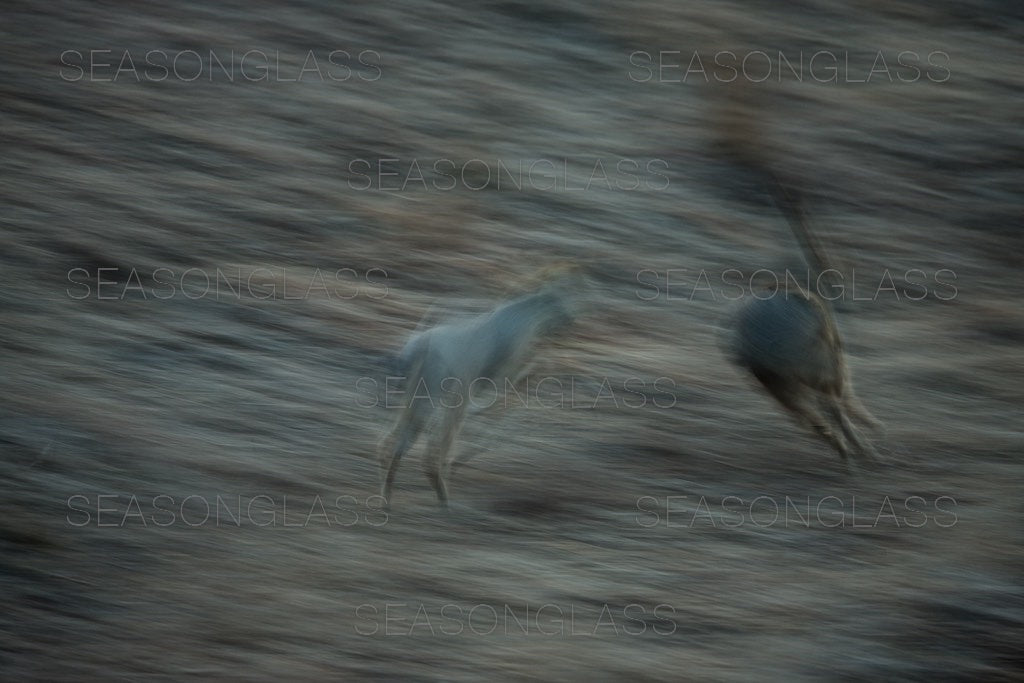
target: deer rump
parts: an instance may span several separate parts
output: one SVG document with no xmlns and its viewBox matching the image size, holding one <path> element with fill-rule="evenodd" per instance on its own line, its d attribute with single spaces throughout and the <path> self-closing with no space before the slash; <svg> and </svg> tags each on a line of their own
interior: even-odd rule
<svg viewBox="0 0 1024 683">
<path fill-rule="evenodd" d="M 840 350 L 839 338 L 834 320 L 821 301 L 803 295 L 775 290 L 766 298 L 753 297 L 742 306 L 737 315 L 732 351 L 735 362 L 751 371 L 757 378 L 793 381 L 823 391 L 829 391 L 842 386 L 841 368 L 837 362 Z"/>
</svg>

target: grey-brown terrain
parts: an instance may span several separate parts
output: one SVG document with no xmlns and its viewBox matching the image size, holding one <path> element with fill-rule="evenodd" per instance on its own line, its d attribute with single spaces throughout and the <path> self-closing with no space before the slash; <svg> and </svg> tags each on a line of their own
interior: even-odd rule
<svg viewBox="0 0 1024 683">
<path fill-rule="evenodd" d="M 583 3 L 313 2 L 292 3 L 5 3 L 0 68 L 2 159 L 0 293 L 0 670 L 6 680 L 317 680 L 1020 680 L 1022 656 L 1022 355 L 1022 14 L 1016 2 Z M 889 462 L 846 474 L 828 446 L 801 430 L 722 353 L 722 328 L 742 292 L 802 265 L 797 245 L 765 195 L 715 144 L 729 93 L 743 86 L 765 145 L 808 195 L 812 220 L 845 278 L 837 316 L 860 398 L 889 428 L 872 442 Z M 541 351 L 527 404 L 469 418 L 457 448 L 481 451 L 451 478 L 452 513 L 440 512 L 415 450 L 399 472 L 392 512 L 380 511 L 375 446 L 392 417 L 391 358 L 432 305 L 436 317 L 482 312 L 555 260 L 583 263 L 590 276 L 586 313 L 571 331 Z"/>
</svg>

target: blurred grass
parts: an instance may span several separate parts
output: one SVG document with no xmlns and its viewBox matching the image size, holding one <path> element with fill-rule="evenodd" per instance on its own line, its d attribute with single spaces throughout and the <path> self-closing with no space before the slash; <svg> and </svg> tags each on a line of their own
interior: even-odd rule
<svg viewBox="0 0 1024 683">
<path fill-rule="evenodd" d="M 481 670 L 502 677 L 749 680 L 753 678 L 1015 678 L 1021 658 L 1020 416 L 1024 319 L 1020 305 L 1021 16 L 1013 3 L 700 3 L 683 6 L 659 1 L 629 5 L 482 3 L 468 9 L 431 1 L 388 5 L 303 2 L 286 10 L 248 3 L 8 6 L 0 67 L 3 150 L 0 363 L 2 592 L 0 661 L 10 676 L 41 679 L 204 675 L 211 677 L 478 680 Z M 895 298 L 843 302 L 840 317 L 860 395 L 888 425 L 893 465 L 848 479 L 814 440 L 800 434 L 719 353 L 716 325 L 730 309 L 719 288 L 691 296 L 697 273 L 793 266 L 796 252 L 774 210 L 714 150 L 719 85 L 630 80 L 630 53 L 746 51 L 847 51 L 863 70 L 877 50 L 948 53 L 950 80 L 859 84 L 766 83 L 759 93 L 765 142 L 811 194 L 815 222 L 839 263 L 871 294 L 884 272 L 954 270 L 957 297 Z M 541 354 L 539 374 L 582 377 L 575 409 L 523 408 L 469 422 L 460 443 L 486 451 L 453 478 L 453 497 L 468 507 L 449 519 L 435 512 L 427 482 L 410 466 L 398 478 L 396 511 L 383 527 L 209 525 L 72 526 L 68 497 L 110 495 L 115 520 L 137 499 L 267 495 L 305 514 L 316 500 L 375 493 L 374 444 L 391 414 L 367 407 L 361 376 L 383 381 L 390 355 L 434 301 L 447 313 L 478 311 L 555 259 L 583 260 L 593 272 L 592 310 L 572 338 Z M 955 497 L 959 522 L 951 528 L 642 527 L 635 522 L 640 496 L 692 498 L 839 496 L 874 514 L 885 497 Z M 360 636 L 358 605 L 422 605 L 575 606 L 589 631 L 604 605 L 673 605 L 674 635 Z M 257 49 L 281 55 L 280 77 L 295 77 L 308 50 L 380 53 L 380 79 L 244 82 L 238 79 L 69 81 L 60 78 L 63 50 L 226 53 Z M 574 188 L 586 183 L 595 162 L 662 160 L 669 187 L 561 189 L 434 189 L 435 174 L 401 192 L 353 189 L 356 158 L 405 174 L 411 164 L 551 160 Z M 675 381 L 672 409 L 596 401 L 603 376 L 617 389 L 629 377 Z M 212 297 L 193 269 L 259 275 L 258 295 Z M 299 299 L 259 298 L 270 284 L 311 293 Z M 86 268 L 94 289 L 83 299 L 67 272 Z M 642 270 L 658 273 L 659 297 L 643 301 Z M 95 297 L 98 268 L 114 281 L 112 301 Z M 171 269 L 175 295 L 161 300 L 157 268 Z M 374 267 L 386 271 L 386 297 L 371 277 Z M 328 290 L 311 289 L 318 270 L 330 278 Z M 665 297 L 666 271 L 681 285 Z M 487 180 L 469 164 L 469 185 Z"/>
</svg>

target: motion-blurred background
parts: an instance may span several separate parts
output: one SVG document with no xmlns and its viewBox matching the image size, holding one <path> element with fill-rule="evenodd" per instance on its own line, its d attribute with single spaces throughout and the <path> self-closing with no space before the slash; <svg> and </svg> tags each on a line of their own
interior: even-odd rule
<svg viewBox="0 0 1024 683">
<path fill-rule="evenodd" d="M 181 678 L 475 680 L 486 677 L 565 680 L 1016 679 L 1021 666 L 1021 342 L 1022 18 L 1017 2 L 475 3 L 418 2 L 5 3 L 0 54 L 3 147 L 0 365 L 0 669 L 13 679 Z M 485 310 L 553 260 L 581 261 L 591 274 L 590 311 L 559 343 L 540 349 L 535 377 L 552 379 L 524 405 L 469 420 L 457 447 L 480 451 L 451 481 L 456 511 L 441 514 L 414 452 L 400 472 L 392 513 L 379 511 L 374 445 L 389 422 L 388 361 L 431 306 L 448 316 Z M 723 156 L 716 140 L 738 88 L 767 150 L 808 195 L 811 219 L 845 276 L 837 311 L 859 394 L 889 430 L 874 442 L 891 462 L 847 475 L 826 447 L 800 430 L 722 355 L 719 328 L 740 294 L 802 264 L 796 245 L 766 196 Z"/>
</svg>

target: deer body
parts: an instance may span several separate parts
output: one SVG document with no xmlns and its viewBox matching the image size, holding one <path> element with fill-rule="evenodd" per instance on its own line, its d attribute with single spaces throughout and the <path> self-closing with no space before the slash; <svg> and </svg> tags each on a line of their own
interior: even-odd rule
<svg viewBox="0 0 1024 683">
<path fill-rule="evenodd" d="M 793 292 L 777 289 L 750 298 L 740 309 L 734 328 L 732 351 L 734 361 L 749 371 L 758 382 L 800 423 L 811 429 L 834 448 L 846 463 L 852 446 L 863 456 L 874 459 L 878 455 L 852 423 L 851 418 L 876 428 L 881 426 L 863 406 L 854 393 L 838 329 L 830 302 L 813 292 Z M 826 275 L 835 272 L 807 224 L 800 202 L 773 173 L 761 167 L 769 181 L 769 189 L 802 248 L 815 282 L 827 281 Z"/>
<path fill-rule="evenodd" d="M 393 427 L 380 443 L 378 456 L 382 475 L 381 495 L 388 504 L 399 462 L 422 432 L 433 426 L 428 442 L 425 463 L 428 477 L 443 507 L 448 503 L 448 478 L 452 463 L 451 452 L 468 410 L 477 391 L 493 387 L 500 394 L 503 387 L 518 386 L 525 375 L 537 344 L 569 323 L 574 315 L 564 283 L 554 282 L 537 291 L 507 303 L 490 312 L 465 321 L 443 324 L 415 335 L 407 342 L 399 356 L 399 368 L 407 379 L 406 401 Z"/>
</svg>

